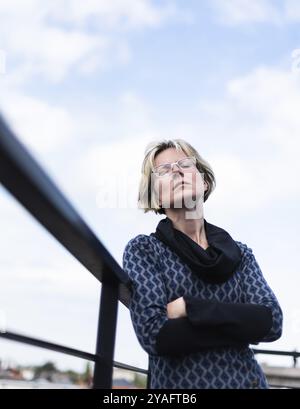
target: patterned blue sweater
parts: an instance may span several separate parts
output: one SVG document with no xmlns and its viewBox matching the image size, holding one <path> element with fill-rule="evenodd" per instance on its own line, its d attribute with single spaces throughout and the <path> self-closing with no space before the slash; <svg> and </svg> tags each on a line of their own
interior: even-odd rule
<svg viewBox="0 0 300 409">
<path fill-rule="evenodd" d="M 269 333 L 262 338 L 259 342 L 271 342 L 281 338 L 283 314 L 277 299 L 264 277 L 251 249 L 244 243 L 236 241 L 242 252 L 242 260 L 235 272 L 228 281 L 220 284 L 207 283 L 193 273 L 187 264 L 183 262 L 175 252 L 155 237 L 151 235 L 140 234 L 128 241 L 123 254 L 123 269 L 127 273 L 131 283 L 132 293 L 129 309 L 135 333 L 141 346 L 149 355 L 150 389 L 231 389 L 268 388 L 268 382 L 248 343 L 242 347 L 230 346 L 209 348 L 177 356 L 160 355 L 157 350 L 157 336 L 163 326 L 169 319 L 167 315 L 167 304 L 176 299 L 183 296 L 199 297 L 204 300 L 211 300 L 229 303 L 248 303 L 267 306 L 272 310 L 272 323 Z M 189 320 L 189 316 L 182 319 Z M 172 342 L 176 343 L 175 336 Z"/>
</svg>

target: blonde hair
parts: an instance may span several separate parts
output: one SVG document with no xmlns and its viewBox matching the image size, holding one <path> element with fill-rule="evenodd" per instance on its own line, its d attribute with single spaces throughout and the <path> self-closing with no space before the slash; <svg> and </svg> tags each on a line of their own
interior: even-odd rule
<svg viewBox="0 0 300 409">
<path fill-rule="evenodd" d="M 156 156 L 161 152 L 169 148 L 174 148 L 178 151 L 184 152 L 188 156 L 194 156 L 196 159 L 196 166 L 199 172 L 203 174 L 204 180 L 207 184 L 208 188 L 204 193 L 204 202 L 207 200 L 213 190 L 215 189 L 216 183 L 214 172 L 208 162 L 203 159 L 196 150 L 187 142 L 182 139 L 175 139 L 171 140 L 163 139 L 165 140 L 153 141 L 146 146 L 144 159 L 142 164 L 141 175 L 138 194 L 138 207 L 144 209 L 144 212 L 153 211 L 157 214 L 165 214 L 164 209 L 160 207 L 156 194 L 152 198 L 151 179 L 151 173 L 155 166 L 154 161 Z"/>
</svg>

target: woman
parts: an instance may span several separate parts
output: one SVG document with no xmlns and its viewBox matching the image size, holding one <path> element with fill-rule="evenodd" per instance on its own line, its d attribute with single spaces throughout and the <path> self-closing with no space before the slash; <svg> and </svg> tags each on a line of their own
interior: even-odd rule
<svg viewBox="0 0 300 409">
<path fill-rule="evenodd" d="M 149 354 L 150 388 L 198 389 L 257 388 L 268 388 L 267 380 L 249 345 L 275 341 L 281 337 L 283 314 L 276 297 L 265 280 L 251 248 L 239 241 L 235 241 L 224 229 L 207 222 L 203 215 L 203 205 L 215 187 L 215 178 L 211 167 L 190 144 L 180 139 L 150 143 L 145 153 L 139 190 L 139 208 L 167 216 L 158 223 L 155 232 L 149 235 L 139 234 L 127 243 L 123 256 L 123 267 L 130 280 L 132 291 L 130 313 L 136 335 L 143 349 Z"/>
</svg>

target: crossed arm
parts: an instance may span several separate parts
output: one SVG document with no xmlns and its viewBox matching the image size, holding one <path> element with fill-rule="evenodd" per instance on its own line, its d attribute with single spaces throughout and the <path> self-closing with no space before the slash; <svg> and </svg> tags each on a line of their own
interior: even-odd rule
<svg viewBox="0 0 300 409">
<path fill-rule="evenodd" d="M 153 251 L 147 237 L 142 235 L 138 241 L 132 240 L 125 249 L 123 260 L 123 268 L 128 273 L 132 286 L 132 294 L 131 303 L 129 308 L 134 329 L 140 344 L 147 353 L 154 355 L 168 355 L 177 356 L 194 352 L 207 348 L 230 346 L 244 346 L 250 343 L 271 342 L 279 338 L 282 330 L 282 311 L 274 294 L 266 282 L 250 248 L 246 249 L 244 272 L 243 280 L 244 298 L 242 303 L 228 303 L 206 300 L 185 295 L 167 304 L 166 291 L 160 270 L 159 256 Z"/>
<path fill-rule="evenodd" d="M 182 317 L 187 317 L 186 304 L 184 297 L 181 297 L 167 304 L 167 315 L 169 319 L 174 319 Z"/>
</svg>

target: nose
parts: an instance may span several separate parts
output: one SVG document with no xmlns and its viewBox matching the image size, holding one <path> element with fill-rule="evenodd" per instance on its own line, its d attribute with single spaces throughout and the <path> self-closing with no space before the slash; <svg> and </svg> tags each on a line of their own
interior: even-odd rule
<svg viewBox="0 0 300 409">
<path fill-rule="evenodd" d="M 181 170 L 178 164 L 174 163 L 171 165 L 171 169 L 173 173 L 174 171 L 173 167 L 176 165 L 177 169 L 176 170 L 180 172 Z"/>
<path fill-rule="evenodd" d="M 181 168 L 180 168 L 177 164 L 175 168 L 172 167 L 176 164 L 173 164 L 171 168 L 172 172 L 171 171 L 172 179 L 174 184 L 178 181 L 183 178 L 183 172 Z"/>
</svg>

